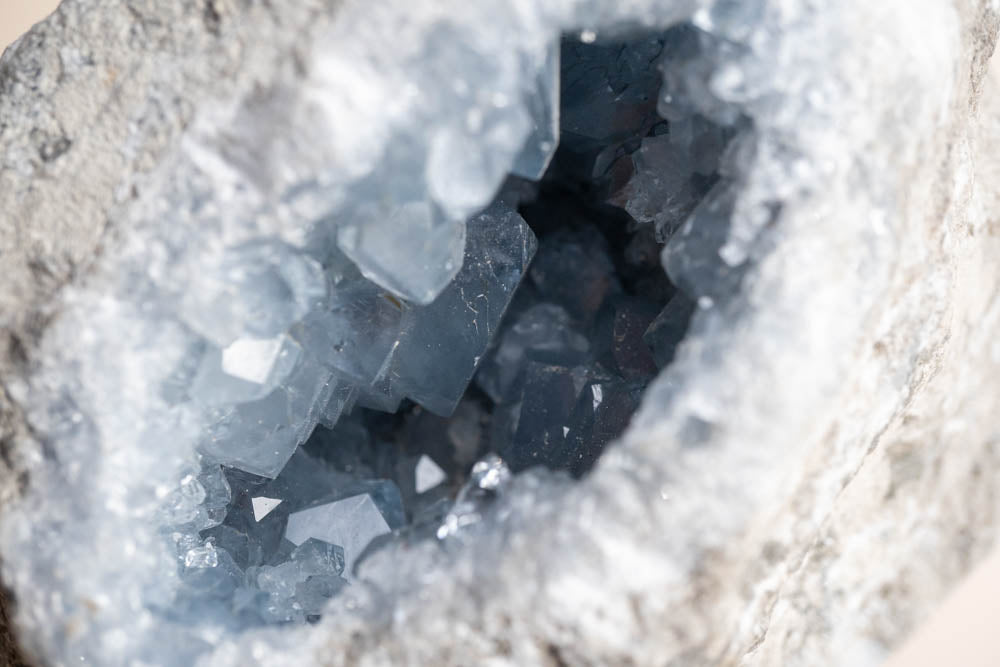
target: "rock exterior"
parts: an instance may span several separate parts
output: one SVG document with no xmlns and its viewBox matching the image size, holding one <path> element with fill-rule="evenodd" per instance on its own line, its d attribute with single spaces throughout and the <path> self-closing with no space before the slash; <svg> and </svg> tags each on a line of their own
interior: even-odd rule
<svg viewBox="0 0 1000 667">
<path fill-rule="evenodd" d="M 287 7 L 239 0 L 170 3 L 70 1 L 6 52 L 0 65 L 0 503 L 0 554 L 20 645 L 41 665 L 78 662 L 239 665 L 471 664 L 875 665 L 994 544 L 998 505 L 996 427 L 1000 265 L 1000 162 L 1000 67 L 989 68 L 1000 18 L 995 2 L 956 0 L 845 2 L 819 7 L 803 0 L 503 3 L 490 9 L 457 2 L 299 2 Z M 652 357 L 624 344 L 609 354 L 624 375 L 670 361 L 646 390 L 632 425 L 581 480 L 536 468 L 514 475 L 495 457 L 480 461 L 432 538 L 390 540 L 347 571 L 342 524 L 346 499 L 389 529 L 398 526 L 399 491 L 354 493 L 315 501 L 292 497 L 278 472 L 307 434 L 296 434 L 282 462 L 245 460 L 199 441 L 204 414 L 160 410 L 178 399 L 145 396 L 146 384 L 174 377 L 147 348 L 183 361 L 188 335 L 219 345 L 223 371 L 269 388 L 295 385 L 273 368 L 281 346 L 235 345 L 248 330 L 269 340 L 316 307 L 308 249 L 349 256 L 369 283 L 414 306 L 397 348 L 429 333 L 412 312 L 457 312 L 465 298 L 433 299 L 484 275 L 467 242 L 461 221 L 488 203 L 508 170 L 537 176 L 549 165 L 553 106 L 489 101 L 499 116 L 476 120 L 480 102 L 443 93 L 427 103 L 403 85 L 416 74 L 429 90 L 445 90 L 439 73 L 467 66 L 507 96 L 527 89 L 552 102 L 553 35 L 570 30 L 584 43 L 622 26 L 660 30 L 688 20 L 701 37 L 691 50 L 678 41 L 656 110 L 678 129 L 693 115 L 734 131 L 709 195 L 697 202 L 681 187 L 681 214 L 669 214 L 654 174 L 687 159 L 652 133 L 624 165 L 634 172 L 616 202 L 666 242 L 662 264 L 694 314 L 683 343 L 652 341 Z M 148 610 L 190 588 L 239 587 L 239 566 L 212 542 L 185 545 L 179 567 L 143 521 L 221 531 L 234 525 L 236 509 L 260 525 L 300 512 L 286 561 L 260 565 L 259 588 L 274 600 L 298 600 L 309 625 L 196 630 Z M 211 281 L 215 249 L 254 248 L 255 234 L 277 239 L 295 260 L 239 261 L 237 267 L 273 264 L 302 308 L 274 327 L 222 297 L 206 304 L 170 271 Z M 476 359 L 443 390 L 425 393 L 423 356 L 380 357 L 409 382 L 402 393 L 368 378 L 359 401 L 398 403 L 404 393 L 436 412 L 454 409 L 487 341 L 469 332 L 461 339 Z M 618 341 L 636 341 L 677 328 L 668 306 L 659 317 L 623 300 L 609 321 Z M 372 201 L 384 202 L 417 257 L 425 238 L 428 261 L 403 266 Z M 548 362 L 530 361 L 525 371 L 547 397 L 574 381 Z M 221 459 L 261 478 L 260 487 L 215 479 L 191 462 Z M 350 213 L 334 234 L 309 236 L 302 220 L 332 210 Z M 308 423 L 335 423 L 346 408 L 332 387 Z M 524 388 L 518 416 L 538 423 L 525 438 L 552 430 Z M 245 385 L 208 377 L 209 395 L 255 397 Z M 207 261 L 176 270 L 172 250 L 203 246 Z M 487 363 L 478 381 L 485 393 L 502 384 L 503 363 Z M 613 392 L 591 381 L 591 426 Z M 536 339 L 500 334 L 499 350 L 531 348 Z M 534 250 L 533 235 L 515 258 L 515 286 Z M 296 190 L 297 183 L 322 174 L 335 186 Z M 329 365 L 356 384 L 370 370 Z M 202 619 L 204 599 L 194 598 L 185 612 Z M 615 142 L 602 136 L 592 170 Z M 563 124 L 586 134 L 581 117 L 563 116 Z M 564 301 L 560 308 L 586 313 L 587 302 Z M 219 321 L 203 313 L 231 307 L 233 316 Z M 413 193 L 408 168 L 426 175 Z M 516 212 L 495 214 L 521 230 Z"/>
</svg>

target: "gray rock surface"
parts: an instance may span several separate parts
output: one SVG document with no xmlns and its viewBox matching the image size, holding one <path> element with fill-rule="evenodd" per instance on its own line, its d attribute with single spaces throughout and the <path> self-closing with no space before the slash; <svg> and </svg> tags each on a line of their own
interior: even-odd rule
<svg viewBox="0 0 1000 667">
<path fill-rule="evenodd" d="M 751 269 L 737 293 L 697 315 L 691 337 L 648 395 L 636 424 L 589 478 L 574 486 L 535 473 L 518 478 L 506 502 L 506 518 L 454 553 L 393 561 L 390 550 L 367 566 L 389 578 L 378 590 L 358 592 L 355 609 L 328 615 L 316 628 L 271 631 L 217 648 L 216 664 L 718 664 L 749 665 L 876 664 L 994 543 L 997 523 L 997 350 L 994 342 L 1000 323 L 1000 201 L 993 185 L 1000 181 L 1000 74 L 987 72 L 997 33 L 997 8 L 984 0 L 933 0 L 917 15 L 905 0 L 878 3 L 850 0 L 828 9 L 797 2 L 762 4 L 771 11 L 786 10 L 778 29 L 715 25 L 761 50 L 743 55 L 774 77 L 754 85 L 755 98 L 739 100 L 759 125 L 739 178 L 744 191 L 778 210 L 748 243 Z M 12 378 L 31 374 L 45 329 L 59 315 L 61 286 L 82 283 L 109 243 L 130 233 L 123 213 L 205 98 L 253 101 L 252 92 L 277 80 L 293 85 L 309 66 L 301 51 L 336 15 L 333 3 L 97 2 L 75 0 L 11 48 L 0 63 L 0 333 L 1 500 L 8 504 L 33 482 L 24 472 L 42 450 L 6 387 Z M 799 158 L 780 163 L 799 173 L 796 192 L 783 189 L 790 172 L 770 171 L 778 147 Z M 739 84 L 722 95 L 739 99 Z"/>
</svg>

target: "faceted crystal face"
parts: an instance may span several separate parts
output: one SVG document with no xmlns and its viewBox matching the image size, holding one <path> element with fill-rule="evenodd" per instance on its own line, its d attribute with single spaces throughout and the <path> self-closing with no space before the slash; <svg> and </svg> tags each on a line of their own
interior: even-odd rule
<svg viewBox="0 0 1000 667">
<path fill-rule="evenodd" d="M 205 406 L 222 406 L 237 403 L 249 403 L 263 398 L 285 381 L 295 368 L 301 349 L 284 336 L 271 339 L 239 338 L 223 349 L 209 348 L 204 355 L 190 390 L 193 399 Z"/>
<path fill-rule="evenodd" d="M 521 152 L 515 160 L 511 173 L 532 180 L 539 180 L 548 168 L 558 146 L 560 120 L 559 116 L 560 46 L 554 42 L 545 55 L 545 61 L 533 85 L 526 96 L 527 107 L 531 112 L 532 130 Z"/>
<path fill-rule="evenodd" d="M 291 553 L 291 560 L 298 564 L 302 573 L 310 576 L 319 575 L 339 576 L 345 570 L 345 552 L 343 547 L 314 538 L 309 538 L 297 546 Z"/>
<path fill-rule="evenodd" d="M 688 322 L 696 307 L 695 303 L 688 299 L 681 293 L 674 296 L 663 310 L 649 326 L 643 338 L 652 352 L 656 364 L 661 368 L 666 367 L 673 359 L 677 346 L 683 338 L 686 331 Z"/>
<path fill-rule="evenodd" d="M 421 304 L 428 304 L 446 287 L 461 267 L 465 241 L 465 227 L 462 221 L 447 219 L 433 203 L 425 201 L 411 201 L 389 209 L 372 205 L 363 206 L 355 212 L 352 222 L 341 228 L 337 238 L 340 249 L 356 263 L 366 278 L 403 299 Z"/>
<path fill-rule="evenodd" d="M 417 464 L 415 470 L 415 489 L 416 493 L 421 494 L 434 488 L 443 483 L 447 478 L 446 473 L 428 456 L 422 455 Z"/>
<path fill-rule="evenodd" d="M 372 541 L 376 538 L 391 532 L 388 524 L 369 494 L 362 494 L 296 512 L 289 516 L 285 536 L 287 540 L 298 546 L 314 538 L 340 546 L 343 550 L 347 570 L 349 573 L 354 563 Z"/>
<path fill-rule="evenodd" d="M 281 503 L 282 499 L 268 498 L 262 496 L 251 499 L 252 507 L 255 521 L 259 522 Z"/>
<path fill-rule="evenodd" d="M 536 246 L 534 235 L 519 215 L 503 206 L 496 206 L 468 222 L 468 245 L 462 270 L 444 292 L 430 305 L 407 313 L 399 343 L 385 377 L 386 392 L 392 395 L 405 395 L 436 414 L 448 415 L 453 412 L 471 380 L 534 254 Z"/>
</svg>

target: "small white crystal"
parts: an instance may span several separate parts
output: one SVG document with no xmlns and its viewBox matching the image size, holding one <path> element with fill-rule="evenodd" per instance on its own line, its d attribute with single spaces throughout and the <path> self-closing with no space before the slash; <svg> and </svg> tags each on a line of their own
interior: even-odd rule
<svg viewBox="0 0 1000 667">
<path fill-rule="evenodd" d="M 591 386 L 593 398 L 593 403 L 592 405 L 594 410 L 597 410 L 603 401 L 603 390 L 602 386 L 598 384 L 595 384 Z"/>
<path fill-rule="evenodd" d="M 222 368 L 224 372 L 231 376 L 257 384 L 265 383 L 281 351 L 283 341 L 282 337 L 267 339 L 240 338 L 222 350 Z"/>
<path fill-rule="evenodd" d="M 190 549 L 185 555 L 184 562 L 186 568 L 215 568 L 218 564 L 218 554 L 214 547 L 210 544 Z"/>
<path fill-rule="evenodd" d="M 255 521 L 259 522 L 284 501 L 281 499 L 262 497 L 254 497 L 251 500 Z"/>
<path fill-rule="evenodd" d="M 219 406 L 250 403 L 264 398 L 283 383 L 294 381 L 290 377 L 295 370 L 301 356 L 301 348 L 286 336 L 279 336 L 272 339 L 241 338 L 222 349 L 211 346 L 202 358 L 189 390 L 192 398 L 202 406 Z"/>
<path fill-rule="evenodd" d="M 445 481 L 447 477 L 445 472 L 427 455 L 422 455 L 418 461 L 415 470 L 415 489 L 418 494 L 423 493 L 439 485 Z"/>
</svg>

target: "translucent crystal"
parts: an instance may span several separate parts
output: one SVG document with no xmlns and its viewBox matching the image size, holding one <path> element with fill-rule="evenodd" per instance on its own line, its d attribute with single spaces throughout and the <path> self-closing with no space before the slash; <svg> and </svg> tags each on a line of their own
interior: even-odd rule
<svg viewBox="0 0 1000 667">
<path fill-rule="evenodd" d="M 199 480 L 192 474 L 188 474 L 181 479 L 179 487 L 168 497 L 165 508 L 168 521 L 175 524 L 183 524 L 193 520 L 198 514 L 200 506 L 206 500 L 206 491 Z"/>
<path fill-rule="evenodd" d="M 294 595 L 294 585 L 301 576 L 299 565 L 293 562 L 285 562 L 278 565 L 261 567 L 257 572 L 257 583 L 261 590 L 281 598 L 287 598 Z"/>
<path fill-rule="evenodd" d="M 660 119 L 656 114 L 657 95 L 662 82 L 656 63 L 664 45 L 661 38 L 650 38 L 625 45 L 578 42 L 564 39 L 562 59 L 562 142 L 577 158 L 577 168 L 579 175 L 588 178 L 602 176 L 627 142 L 645 135 Z"/>
<path fill-rule="evenodd" d="M 221 600 L 229 598 L 240 584 L 244 573 L 234 562 L 227 552 L 214 548 L 211 544 L 191 549 L 185 556 L 181 576 L 184 588 L 179 595 L 188 600 L 206 599 L 207 598 Z"/>
<path fill-rule="evenodd" d="M 464 221 L 447 218 L 433 203 L 426 201 L 410 201 L 389 208 L 371 203 L 362 204 L 353 214 L 351 221 L 343 225 L 338 232 L 338 244 L 341 250 L 356 263 L 365 277 L 401 298 L 419 304 L 428 304 L 436 298 L 461 268 L 466 234 Z"/>
<path fill-rule="evenodd" d="M 703 297 L 714 299 L 730 292 L 740 277 L 740 270 L 726 262 L 720 253 L 728 238 L 736 191 L 730 182 L 719 182 L 698 205 L 683 225 L 671 238 L 662 252 L 662 263 L 671 280 L 693 301 Z"/>
<path fill-rule="evenodd" d="M 511 440 L 501 451 L 513 471 L 518 471 L 537 465 L 559 467 L 565 454 L 565 428 L 569 425 L 579 394 L 578 383 L 571 368 L 549 365 L 530 361 L 526 366 L 522 387 L 516 402 L 519 407 L 515 426 L 510 434 Z"/>
<path fill-rule="evenodd" d="M 344 549 L 338 545 L 328 543 L 318 539 L 310 538 L 303 542 L 291 552 L 291 561 L 297 563 L 301 572 L 307 576 L 320 575 L 339 576 L 345 570 L 345 562 Z"/>
<path fill-rule="evenodd" d="M 184 562 L 185 568 L 215 568 L 218 564 L 218 555 L 216 549 L 210 545 L 193 548 L 186 553 Z"/>
<path fill-rule="evenodd" d="M 230 487 L 219 465 L 208 464 L 204 466 L 202 471 L 197 477 L 198 482 L 205 493 L 204 499 L 201 504 L 197 515 L 193 523 L 196 528 L 202 529 L 217 525 L 223 521 L 232 496 Z"/>
<path fill-rule="evenodd" d="M 523 148 L 515 160 L 511 173 L 533 180 L 539 180 L 547 169 L 558 146 L 560 125 L 559 111 L 560 77 L 560 46 L 558 42 L 554 42 L 546 52 L 544 64 L 540 69 L 534 85 L 526 97 L 526 104 L 531 113 L 532 123 L 532 130 Z"/>
<path fill-rule="evenodd" d="M 384 377 L 385 394 L 392 396 L 406 396 L 435 413 L 445 415 L 452 413 L 471 380 L 536 249 L 535 236 L 517 213 L 502 206 L 490 209 L 469 221 L 466 255 L 462 270 L 448 287 L 431 305 L 406 311 L 399 343 L 393 353 L 392 363 Z"/>
<path fill-rule="evenodd" d="M 669 121 L 678 121 L 699 113 L 722 125 L 732 125 L 739 117 L 739 108 L 716 94 L 711 87 L 715 65 L 711 59 L 702 57 L 705 52 L 718 48 L 726 42 L 694 25 L 681 25 L 668 32 L 662 61 L 664 78 L 663 86 L 657 105 L 657 112 Z"/>
<path fill-rule="evenodd" d="M 247 403 L 263 398 L 285 381 L 298 362 L 301 349 L 283 335 L 270 339 L 239 338 L 221 350 L 213 346 L 206 351 L 191 386 L 190 396 L 204 406 L 230 405 L 236 403 Z"/>
<path fill-rule="evenodd" d="M 345 571 L 350 573 L 354 563 L 372 541 L 376 538 L 392 531 L 370 494 L 361 494 L 296 512 L 289 515 L 285 537 L 294 544 L 302 545 L 312 537 L 332 544 L 342 545 L 345 562 Z"/>
<path fill-rule="evenodd" d="M 359 388 L 364 388 L 376 381 L 398 338 L 403 315 L 411 306 L 354 271 L 335 282 L 329 301 L 323 309 L 315 311 L 292 329 L 291 335 L 314 354 L 319 362 L 335 370 L 339 376 Z"/>
<path fill-rule="evenodd" d="M 310 616 L 314 616 L 320 614 L 329 600 L 335 597 L 344 588 L 348 585 L 348 581 L 340 576 L 324 575 L 309 576 L 304 582 L 297 582 L 295 589 L 295 601 L 308 620 Z"/>
<path fill-rule="evenodd" d="M 219 463 L 267 477 L 274 477 L 281 471 L 300 443 L 304 441 L 318 422 L 323 411 L 329 408 L 334 393 L 340 386 L 340 380 L 320 364 L 304 362 L 301 358 L 295 369 L 286 380 L 286 384 L 277 388 L 260 400 L 239 404 L 213 414 L 211 429 L 201 448 L 207 455 Z"/>
<path fill-rule="evenodd" d="M 661 135 L 644 139 L 639 149 L 632 155 L 621 159 L 631 160 L 633 175 L 623 190 L 615 195 L 611 201 L 621 204 L 636 221 L 654 224 L 660 241 L 667 239 L 696 205 L 699 193 L 688 151 L 671 140 L 673 136 Z"/>
<path fill-rule="evenodd" d="M 290 325 L 303 317 L 326 297 L 327 284 L 321 266 L 311 258 L 288 245 L 271 240 L 244 244 L 224 252 L 217 266 L 202 277 L 198 289 L 188 290 L 183 300 L 181 313 L 187 324 L 220 347 L 225 347 L 241 335 L 267 339 L 284 333 Z"/>
<path fill-rule="evenodd" d="M 441 130 L 432 137 L 428 159 L 428 185 L 437 202 L 443 202 L 448 216 L 459 220 L 473 213 L 494 196 L 510 165 L 504 158 L 504 153 L 524 135 L 529 122 L 518 106 L 505 109 L 492 108 L 485 111 L 471 112 L 475 117 L 471 128 Z M 550 138 L 549 150 L 555 145 Z M 494 147 L 500 147 L 501 151 L 489 150 Z M 539 154 L 537 160 L 546 159 Z"/>
<path fill-rule="evenodd" d="M 656 364 L 661 368 L 667 366 L 673 359 L 677 346 L 684 336 L 687 330 L 690 318 L 696 308 L 696 304 L 681 294 L 677 294 L 667 305 L 650 325 L 642 338 L 651 350 Z"/>
<path fill-rule="evenodd" d="M 623 381 L 602 379 L 591 381 L 580 394 L 573 416 L 568 422 L 565 437 L 566 446 L 559 464 L 567 468 L 575 475 L 580 475 L 588 471 L 608 444 L 623 434 L 639 404 L 639 388 Z"/>
<path fill-rule="evenodd" d="M 587 338 L 575 329 L 565 308 L 551 303 L 538 303 L 519 314 L 511 325 L 503 331 L 499 344 L 483 364 L 477 376 L 477 384 L 496 402 L 501 401 L 520 374 L 526 361 L 531 360 L 572 366 L 583 362 L 590 348 Z"/>
<path fill-rule="evenodd" d="M 358 400 L 359 390 L 354 384 L 334 375 L 331 381 L 330 397 L 319 411 L 318 421 L 325 426 L 332 427 L 337 424 L 343 414 L 349 414 Z"/>
<path fill-rule="evenodd" d="M 457 536 L 463 530 L 479 522 L 497 497 L 504 492 L 512 477 L 511 472 L 505 461 L 493 453 L 479 461 L 473 466 L 468 480 L 459 493 L 452 508 L 442 522 L 435 535 L 440 539 L 444 539 Z"/>
<path fill-rule="evenodd" d="M 651 351 L 643 336 L 657 315 L 657 304 L 641 297 L 632 297 L 619 300 L 614 306 L 613 345 L 613 354 L 617 371 L 625 379 L 635 381 L 649 380 L 655 375 L 657 368 Z"/>
</svg>

